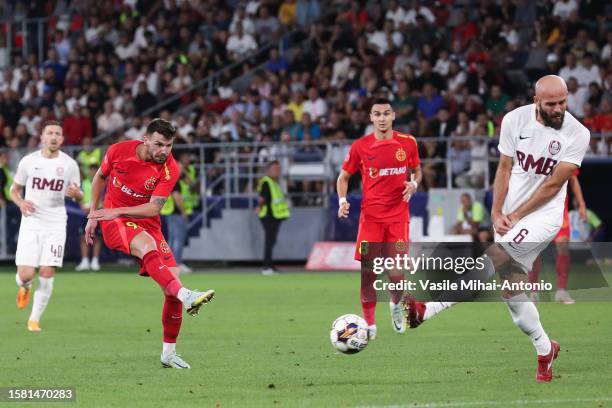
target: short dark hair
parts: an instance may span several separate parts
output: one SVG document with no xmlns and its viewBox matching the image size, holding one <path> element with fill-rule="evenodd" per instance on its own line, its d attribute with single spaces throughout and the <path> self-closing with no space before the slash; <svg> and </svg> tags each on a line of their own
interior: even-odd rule
<svg viewBox="0 0 612 408">
<path fill-rule="evenodd" d="M 169 121 L 160 118 L 156 118 L 151 121 L 148 125 L 146 129 L 146 134 L 151 135 L 156 132 L 161 134 L 165 139 L 169 140 L 174 137 L 177 130 Z"/>
<path fill-rule="evenodd" d="M 279 165 L 280 167 L 280 161 L 276 160 L 272 160 L 267 163 L 267 168 L 269 168 L 273 166 L 274 165 Z"/>
<path fill-rule="evenodd" d="M 389 99 L 385 98 L 377 98 L 373 101 L 372 106 L 372 107 L 375 105 L 384 105 L 386 104 L 391 105 L 391 101 Z"/>
<path fill-rule="evenodd" d="M 62 127 L 62 123 L 56 120 L 48 120 L 44 122 L 43 123 L 41 129 L 41 133 L 43 133 L 46 127 L 49 126 L 57 126 Z"/>
</svg>

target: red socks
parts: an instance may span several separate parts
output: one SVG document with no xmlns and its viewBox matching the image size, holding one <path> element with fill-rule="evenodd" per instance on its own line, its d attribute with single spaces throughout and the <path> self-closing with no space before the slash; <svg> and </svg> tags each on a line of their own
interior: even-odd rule
<svg viewBox="0 0 612 408">
<path fill-rule="evenodd" d="M 178 292 L 182 287 L 181 282 L 172 274 L 167 266 L 163 264 L 162 260 L 158 252 L 155 250 L 149 252 L 142 257 L 142 262 L 147 273 L 159 284 L 166 295 L 177 296 Z"/>
<path fill-rule="evenodd" d="M 176 343 L 180 331 L 182 320 L 182 302 L 173 296 L 166 294 L 162 314 L 163 336 L 163 342 L 168 343 Z"/>
<path fill-rule="evenodd" d="M 557 289 L 561 289 L 565 290 L 567 287 L 567 283 L 569 274 L 570 260 L 570 254 L 557 254 L 556 259 L 557 286 Z"/>
<path fill-rule="evenodd" d="M 528 277 L 529 283 L 534 283 L 539 281 L 539 276 L 541 268 L 541 258 L 538 256 L 534 262 L 532 268 L 533 269 L 529 272 Z"/>
<path fill-rule="evenodd" d="M 362 308 L 364 318 L 368 325 L 375 325 L 375 314 L 377 298 L 376 290 L 374 289 L 373 284 L 377 277 L 373 270 L 368 268 L 363 268 L 361 274 L 361 284 L 360 297 Z"/>
</svg>

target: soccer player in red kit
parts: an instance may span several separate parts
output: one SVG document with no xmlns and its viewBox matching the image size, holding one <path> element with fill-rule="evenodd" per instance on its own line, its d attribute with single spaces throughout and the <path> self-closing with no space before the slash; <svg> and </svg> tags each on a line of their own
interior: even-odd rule
<svg viewBox="0 0 612 408">
<path fill-rule="evenodd" d="M 376 277 L 370 265 L 365 265 L 361 257 L 363 250 L 372 243 L 394 244 L 399 253 L 406 250 L 409 237 L 409 216 L 408 201 L 422 179 L 422 174 L 416 141 L 414 137 L 394 131 L 391 126 L 396 117 L 389 101 L 385 99 L 377 99 L 371 107 L 370 118 L 374 126 L 374 132 L 364 136 L 353 143 L 346 157 L 337 181 L 337 190 L 339 197 L 339 205 L 338 218 L 344 218 L 348 216 L 350 206 L 346 198 L 349 179 L 355 172 L 360 171 L 363 185 L 363 194 L 355 259 L 362 261 L 361 301 L 364 318 L 369 326 L 369 333 L 371 340 L 378 334 L 375 322 L 376 294 L 373 284 Z M 400 304 L 402 292 L 392 290 L 390 306 L 393 327 L 396 332 L 403 333 L 407 327 Z M 393 282 L 400 282 L 404 277 L 402 273 L 391 272 L 388 278 Z M 410 173 L 415 177 L 410 180 Z"/>
<path fill-rule="evenodd" d="M 183 369 L 191 367 L 176 353 L 175 346 L 182 322 L 182 305 L 190 315 L 196 315 L 202 305 L 213 299 L 215 293 L 212 289 L 202 292 L 187 290 L 178 279 L 179 271 L 172 253 L 162 234 L 159 214 L 179 177 L 179 169 L 171 153 L 176 130 L 169 122 L 162 119 L 154 119 L 147 127 L 143 140 L 124 141 L 110 146 L 92 182 L 91 189 L 91 209 L 85 232 L 87 242 L 92 245 L 95 228 L 100 224 L 105 244 L 110 248 L 133 256 L 139 260 L 141 276 L 151 276 L 162 288 L 165 298 L 162 315 L 163 333 L 163 344 L 161 360 L 163 366 Z M 103 209 L 96 210 L 107 179 L 108 180 Z"/>
</svg>

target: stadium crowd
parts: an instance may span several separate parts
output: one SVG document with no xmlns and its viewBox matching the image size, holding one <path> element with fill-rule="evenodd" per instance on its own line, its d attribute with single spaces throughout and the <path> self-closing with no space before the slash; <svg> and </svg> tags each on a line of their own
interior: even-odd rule
<svg viewBox="0 0 612 408">
<path fill-rule="evenodd" d="M 392 100 L 396 115 L 395 128 L 417 136 L 498 136 L 502 115 L 520 105 L 530 102 L 533 80 L 546 73 L 556 73 L 567 81 L 569 90 L 568 109 L 594 132 L 612 132 L 612 33 L 609 7 L 605 2 L 585 0 L 446 0 L 431 2 L 412 0 L 363 1 L 276 0 L 224 1 L 132 0 L 102 2 L 61 0 L 54 2 L 13 1 L 2 11 L 13 19 L 45 16 L 49 18 L 45 59 L 15 53 L 0 79 L 0 148 L 36 147 L 41 122 L 55 118 L 63 121 L 67 145 L 91 144 L 91 138 L 120 128 L 122 138 L 139 138 L 152 115 L 170 118 L 175 110 L 192 104 L 194 108 L 175 117 L 181 144 L 225 141 L 273 141 L 277 146 L 252 151 L 262 162 L 276 155 L 287 141 L 356 139 L 370 130 L 368 112 L 372 97 L 384 96 Z M 475 159 L 497 154 L 494 141 L 466 139 L 449 143 L 431 141 L 420 143 L 421 159 L 440 159 L 424 162 L 424 189 L 446 185 L 447 173 L 443 159 L 452 158 L 451 174 L 453 185 L 461 187 L 483 187 L 487 161 Z M 211 94 L 204 89 L 182 94 L 200 80 L 241 59 L 248 82 L 232 82 L 233 76 L 222 77 Z M 278 44 L 283 34 L 296 28 L 304 31 L 303 40 L 281 50 L 273 45 L 265 63 L 258 67 L 248 58 L 267 44 Z M 610 140 L 594 139 L 590 154 L 609 154 Z M 298 152 L 304 161 L 319 160 L 323 154 L 315 147 Z M 180 94 L 177 103 L 150 112 L 159 102 Z M 9 156 L 8 165 L 13 171 L 20 157 Z M 303 183 L 298 187 L 315 190 L 321 186 Z M 121 127 L 135 117 L 129 130 Z M 219 160 L 213 154 L 207 160 Z"/>
</svg>

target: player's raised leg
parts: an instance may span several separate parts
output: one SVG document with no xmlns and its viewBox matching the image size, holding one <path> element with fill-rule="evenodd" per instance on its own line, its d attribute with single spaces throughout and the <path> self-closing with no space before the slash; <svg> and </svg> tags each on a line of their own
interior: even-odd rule
<svg viewBox="0 0 612 408">
<path fill-rule="evenodd" d="M 33 280 L 35 273 L 35 267 L 33 266 L 17 265 L 16 281 L 18 288 L 19 286 L 16 302 L 18 308 L 23 309 L 27 306 L 30 296 L 30 292 Z"/>
<path fill-rule="evenodd" d="M 169 295 L 178 298 L 183 304 L 188 313 L 194 316 L 198 314 L 201 306 L 209 302 L 213 299 L 215 294 L 214 290 L 207 290 L 202 292 L 188 289 L 184 287 L 180 281 L 170 270 L 164 263 L 157 249 L 157 245 L 154 239 L 147 232 L 143 231 L 135 235 L 130 242 L 130 253 L 134 256 L 141 259 L 143 266 L 146 271 L 161 287 L 165 295 Z"/>
<path fill-rule="evenodd" d="M 28 322 L 28 330 L 30 331 L 37 332 L 41 330 L 40 325 L 40 319 L 50 300 L 53 290 L 55 267 L 51 266 L 41 266 L 39 270 L 39 287 L 34 291 L 32 310 Z"/>
</svg>

